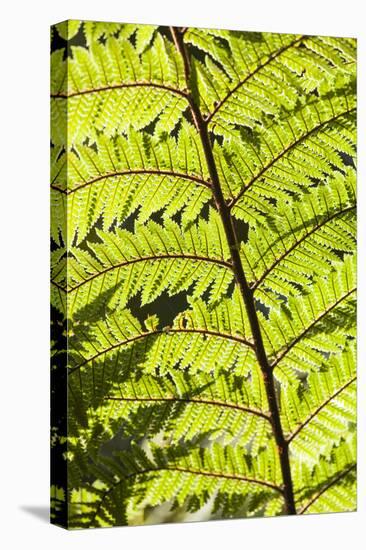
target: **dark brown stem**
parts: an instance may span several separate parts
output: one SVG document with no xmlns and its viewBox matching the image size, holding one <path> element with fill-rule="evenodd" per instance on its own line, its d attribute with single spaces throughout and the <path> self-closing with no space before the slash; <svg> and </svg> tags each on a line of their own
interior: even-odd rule
<svg viewBox="0 0 366 550">
<path fill-rule="evenodd" d="M 267 358 L 255 305 L 253 294 L 246 279 L 239 251 L 239 245 L 237 240 L 229 207 L 223 195 L 207 127 L 207 122 L 203 118 L 199 107 L 196 103 L 190 88 L 191 81 L 190 62 L 181 33 L 177 28 L 171 27 L 171 33 L 177 49 L 181 55 L 183 60 L 188 92 L 187 97 L 193 119 L 201 140 L 210 176 L 215 203 L 222 221 L 230 251 L 236 283 L 241 293 L 242 298 L 245 305 L 251 328 L 256 355 L 263 376 L 274 435 L 278 450 L 283 480 L 283 491 L 287 514 L 296 514 L 289 458 L 289 449 L 283 433 L 275 389 L 273 374 Z"/>
</svg>

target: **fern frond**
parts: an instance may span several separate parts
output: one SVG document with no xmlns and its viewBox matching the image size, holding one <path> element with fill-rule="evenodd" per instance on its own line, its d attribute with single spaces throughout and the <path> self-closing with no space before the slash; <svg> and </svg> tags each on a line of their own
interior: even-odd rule
<svg viewBox="0 0 366 550">
<path fill-rule="evenodd" d="M 58 35 L 65 40 L 70 40 L 75 37 L 79 30 L 81 25 L 81 21 L 75 20 L 68 20 L 55 25 L 54 29 L 55 28 L 56 28 Z"/>
<path fill-rule="evenodd" d="M 203 207 L 211 198 L 210 185 L 202 147 L 190 124 L 182 124 L 177 141 L 174 137 L 156 138 L 147 133 L 140 133 L 130 130 L 126 138 L 121 136 L 114 140 L 99 136 L 94 147 L 81 145 L 68 153 L 58 155 L 52 167 L 51 199 L 54 211 L 61 213 L 59 220 L 55 218 L 52 236 L 56 242 L 60 242 L 60 233 L 64 243 L 70 246 L 81 242 L 102 215 L 103 229 L 109 229 L 114 221 L 121 223 L 139 208 L 138 220 L 144 222 L 150 218 L 152 214 L 165 208 L 164 216 L 171 217 L 182 210 L 182 218 L 185 225 L 195 220 Z M 62 213 L 68 211 L 66 230 Z M 182 199 L 188 192 L 189 198 L 182 207 Z"/>
<path fill-rule="evenodd" d="M 347 437 L 352 437 L 352 430 L 356 421 L 354 405 L 356 397 L 356 373 L 355 354 L 353 349 L 347 348 L 342 352 L 333 356 L 325 362 L 322 371 L 317 373 L 312 372 L 301 385 L 285 386 L 281 396 L 284 430 L 289 433 L 287 437 L 294 459 L 302 462 L 306 462 L 311 466 L 316 465 L 320 455 L 328 459 L 334 446 Z"/>
<path fill-rule="evenodd" d="M 208 221 L 200 220 L 197 226 L 192 226 L 184 232 L 175 222 L 167 220 L 164 228 L 151 220 L 145 225 L 137 225 L 134 234 L 126 230 L 118 229 L 113 233 L 97 231 L 101 243 L 89 244 L 89 251 L 73 247 L 67 257 L 68 267 L 67 271 L 60 269 L 58 262 L 54 268 L 53 291 L 57 296 L 62 293 L 62 301 L 68 299 L 70 317 L 96 297 L 113 292 L 113 299 L 104 302 L 113 308 L 117 305 L 124 307 L 129 299 L 141 291 L 143 304 L 153 301 L 166 289 L 170 295 L 184 290 L 189 291 L 193 284 L 192 296 L 198 298 L 208 291 L 210 303 L 215 303 L 225 295 L 233 277 L 229 256 L 229 251 L 216 213 L 212 209 Z"/>
<path fill-rule="evenodd" d="M 265 221 L 265 216 L 270 210 L 271 200 L 288 199 L 289 195 L 310 189 L 316 181 L 323 181 L 328 177 L 334 177 L 334 166 L 345 171 L 344 155 L 355 157 L 355 144 L 350 131 L 354 123 L 355 107 L 352 91 L 340 94 L 314 101 L 299 109 L 279 123 L 268 125 L 263 130 L 258 130 L 254 140 L 249 135 L 243 143 L 237 146 L 237 158 L 246 158 L 240 162 L 244 169 L 241 175 L 242 188 L 233 199 L 233 215 L 251 223 L 259 216 Z"/>
<path fill-rule="evenodd" d="M 348 442 L 341 442 L 338 446 L 334 447 L 330 460 L 326 460 L 322 456 L 314 469 L 310 469 L 306 464 L 300 466 L 301 478 L 303 481 L 302 487 L 298 487 L 299 501 L 299 509 L 301 514 L 318 513 L 322 513 L 326 512 L 330 509 L 336 512 L 341 511 L 354 511 L 356 499 L 356 452 L 355 437 Z"/>
<path fill-rule="evenodd" d="M 71 348 L 69 357 L 71 374 L 76 371 L 82 378 L 84 372 L 89 384 L 95 384 L 95 377 L 91 381 L 88 369 L 92 368 L 95 376 L 94 364 L 102 366 L 101 384 L 106 383 L 118 376 L 127 374 L 132 367 L 132 359 L 139 364 L 139 369 L 149 373 L 159 373 L 163 375 L 170 369 L 178 365 L 183 369 L 189 368 L 191 372 L 211 372 L 217 369 L 230 371 L 235 367 L 238 374 L 243 376 L 248 375 L 255 361 L 250 337 L 246 336 L 248 328 L 246 319 L 239 317 L 235 324 L 230 324 L 229 316 L 234 309 L 231 301 L 220 304 L 209 314 L 203 302 L 193 302 L 192 307 L 176 318 L 172 327 L 160 327 L 157 319 L 155 323 L 145 323 L 148 328 L 144 329 L 137 319 L 126 309 L 88 326 L 82 316 L 69 327 Z M 112 372 L 106 373 L 107 367 Z M 103 395 L 104 388 L 100 388 Z"/>
<path fill-rule="evenodd" d="M 266 226 L 259 224 L 251 229 L 248 241 L 242 248 L 242 258 L 253 281 L 252 287 L 257 293 L 258 298 L 267 305 L 274 306 L 271 294 L 278 292 L 283 295 L 296 294 L 300 291 L 298 286 L 309 284 L 316 275 L 327 275 L 333 263 L 339 259 L 339 253 L 346 253 L 355 248 L 356 212 L 355 175 L 353 169 L 347 168 L 344 175 L 338 172 L 334 176 L 334 181 L 310 189 L 308 193 L 301 195 L 301 200 L 296 197 L 278 201 L 276 209 L 270 216 Z"/>
<path fill-rule="evenodd" d="M 140 54 L 122 32 L 118 39 L 112 36 L 107 40 L 105 44 L 92 40 L 89 50 L 79 46 L 70 46 L 72 57 L 64 60 L 57 51 L 57 70 L 62 74 L 68 72 L 67 86 L 53 82 L 51 89 L 51 108 L 54 116 L 67 117 L 68 137 L 68 149 L 83 143 L 86 138 L 93 144 L 100 132 L 109 137 L 128 130 L 131 125 L 136 131 L 146 127 L 161 115 L 165 115 L 164 126 L 168 123 L 169 130 L 173 129 L 180 119 L 187 106 L 183 66 L 182 60 L 176 53 L 172 45 L 159 34 L 155 35 L 151 48 Z M 53 118 L 54 127 L 63 123 L 57 118 Z M 59 142 L 55 133 L 55 144 L 64 144 Z M 67 114 L 64 108 L 67 101 Z"/>
<path fill-rule="evenodd" d="M 96 22 L 69 21 L 54 27 L 51 43 L 51 209 L 52 395 L 63 408 L 52 428 L 52 522 L 74 528 L 178 521 L 191 519 L 315 513 L 354 510 L 356 483 L 356 369 L 355 365 L 356 261 L 356 43 L 354 39 Z"/>
<path fill-rule="evenodd" d="M 151 446 L 149 450 L 151 457 L 137 445 L 131 445 L 131 452 L 116 452 L 114 461 L 103 459 L 103 463 L 112 470 L 108 477 L 114 481 L 109 481 L 105 473 L 102 482 L 96 480 L 90 499 L 81 498 L 82 505 L 73 504 L 73 526 L 85 525 L 85 520 L 89 519 L 88 526 L 96 527 L 108 524 L 108 517 L 113 521 L 115 504 L 121 501 L 121 494 L 128 495 L 127 512 L 140 508 L 155 506 L 168 501 L 174 506 L 187 506 L 188 510 L 196 510 L 204 505 L 213 496 L 216 508 L 224 507 L 222 512 L 225 517 L 225 507 L 230 511 L 229 502 L 236 498 L 250 498 L 249 511 L 248 515 L 252 515 L 260 509 L 265 513 L 267 504 L 272 498 L 276 500 L 281 491 L 278 474 L 279 470 L 274 449 L 266 455 L 260 453 L 255 460 L 247 458 L 243 449 L 239 447 L 213 445 L 210 449 L 193 450 L 182 453 L 180 447 L 171 446 L 167 448 Z M 78 492 L 74 490 L 73 498 L 77 503 Z M 78 515 L 81 511 L 81 517 L 78 522 Z"/>
<path fill-rule="evenodd" d="M 263 326 L 269 353 L 273 358 L 271 365 L 275 371 L 275 376 L 285 385 L 288 375 L 291 379 L 291 371 L 307 372 L 322 364 L 324 356 L 334 353 L 338 353 L 346 344 L 349 339 L 355 337 L 355 315 L 356 273 L 355 256 L 349 256 L 341 263 L 335 263 L 327 278 L 321 278 L 306 290 L 303 295 L 290 298 L 287 304 L 283 305 L 281 313 L 273 308 L 268 319 L 263 322 Z"/>
<path fill-rule="evenodd" d="M 136 25 L 130 24 L 116 23 L 93 21 L 85 21 L 83 24 L 83 29 L 87 45 L 90 46 L 94 43 L 101 43 L 104 39 L 105 41 L 112 37 L 119 37 L 127 39 L 131 37 L 136 30 Z"/>
<path fill-rule="evenodd" d="M 170 371 L 173 379 L 154 376 L 145 376 L 143 381 L 132 375 L 128 380 L 115 385 L 98 405 L 95 399 L 89 403 L 88 425 L 83 426 L 71 424 L 70 431 L 80 434 L 88 458 L 97 455 L 99 449 L 113 441 L 124 441 L 145 439 L 151 441 L 168 441 L 172 444 L 177 445 L 204 437 L 206 446 L 214 442 L 226 445 L 240 445 L 254 456 L 263 451 L 268 445 L 272 445 L 270 420 L 265 405 L 264 389 L 259 376 L 244 379 L 237 377 L 234 386 L 230 381 L 229 373 L 221 373 L 214 382 L 210 376 L 203 373 L 192 375 L 178 369 Z M 233 402 L 227 401 L 227 392 L 233 389 Z M 250 389 L 254 391 L 254 396 L 249 396 Z M 75 410 L 78 405 L 75 399 Z"/>
<path fill-rule="evenodd" d="M 353 77 L 354 41 L 343 39 L 341 44 L 333 44 L 325 41 L 320 37 L 263 33 L 242 33 L 240 32 L 193 29 L 185 34 L 185 41 L 204 51 L 206 55 L 204 65 L 197 63 L 199 94 L 207 120 L 214 124 L 214 131 L 227 136 L 237 123 L 252 129 L 266 117 L 275 115 L 283 110 L 289 111 L 295 107 L 299 96 L 299 88 L 309 93 L 318 87 L 323 95 L 341 85 L 345 86 Z"/>
</svg>

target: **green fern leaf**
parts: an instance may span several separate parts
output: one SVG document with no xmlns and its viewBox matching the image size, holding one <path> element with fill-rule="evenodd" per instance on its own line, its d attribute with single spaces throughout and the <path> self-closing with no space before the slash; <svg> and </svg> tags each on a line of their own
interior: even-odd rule
<svg viewBox="0 0 366 550">
<path fill-rule="evenodd" d="M 356 47 L 355 39 L 97 22 L 68 21 L 55 26 L 51 58 L 51 268 L 53 421 L 51 443 L 53 468 L 51 493 L 52 521 L 71 529 L 187 520 L 353 511 L 356 505 Z"/>
</svg>

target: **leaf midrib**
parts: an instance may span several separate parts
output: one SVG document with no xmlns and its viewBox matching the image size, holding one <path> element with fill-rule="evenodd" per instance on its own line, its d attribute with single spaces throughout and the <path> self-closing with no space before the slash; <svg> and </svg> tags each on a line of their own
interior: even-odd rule
<svg viewBox="0 0 366 550">
<path fill-rule="evenodd" d="M 270 422 L 270 418 L 269 414 L 257 409 L 254 409 L 250 407 L 236 403 L 233 403 L 229 401 L 223 401 L 215 399 L 188 397 L 186 398 L 174 396 L 164 397 L 144 397 L 130 396 L 126 397 L 114 396 L 107 396 L 103 399 L 114 401 L 139 402 L 164 402 L 189 404 L 194 403 L 220 407 L 232 409 L 247 413 L 249 413 L 263 418 Z"/>
<path fill-rule="evenodd" d="M 183 96 L 186 100 L 187 96 L 186 91 L 162 83 L 145 81 L 137 82 L 129 82 L 117 84 L 108 85 L 86 89 L 84 90 L 78 90 L 68 93 L 58 92 L 60 93 L 51 93 L 50 97 L 53 99 L 68 99 L 74 97 L 90 94 L 98 93 L 115 90 L 126 88 L 147 87 L 152 87 L 165 90 L 177 95 Z"/>
<path fill-rule="evenodd" d="M 212 263 L 232 270 L 232 266 L 230 262 L 217 258 L 208 257 L 192 254 L 158 254 L 156 255 L 144 256 L 124 261 L 104 269 L 94 274 L 73 287 L 68 289 L 59 284 L 55 281 L 51 279 L 51 283 L 67 294 L 75 291 L 80 287 L 96 278 L 105 274 L 115 269 L 135 264 L 141 262 L 168 260 L 178 260 L 180 259 Z"/>
<path fill-rule="evenodd" d="M 253 348 L 253 342 L 242 337 L 227 333 L 223 333 L 219 331 L 215 331 L 207 329 L 197 328 L 170 328 L 166 330 L 159 330 L 141 333 L 130 338 L 117 343 L 99 352 L 93 356 L 85 360 L 78 365 L 69 369 L 69 373 L 71 374 L 90 362 L 107 353 L 122 346 L 127 345 L 144 338 L 165 334 L 166 335 L 172 335 L 176 333 L 191 333 L 228 339 L 246 346 Z"/>
<path fill-rule="evenodd" d="M 189 174 L 156 168 L 143 168 L 141 169 L 133 169 L 111 172 L 97 176 L 71 189 L 65 189 L 56 183 L 51 184 L 51 188 L 68 196 L 80 190 L 104 179 L 135 175 L 155 175 L 163 177 L 168 176 L 174 177 L 180 179 L 186 179 L 211 189 L 211 185 L 209 182 L 202 178 L 193 174 Z"/>
</svg>

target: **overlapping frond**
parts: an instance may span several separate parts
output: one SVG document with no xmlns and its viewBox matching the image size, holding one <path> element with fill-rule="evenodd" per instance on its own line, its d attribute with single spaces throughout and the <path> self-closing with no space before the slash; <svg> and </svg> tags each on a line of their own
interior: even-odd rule
<svg viewBox="0 0 366 550">
<path fill-rule="evenodd" d="M 354 511 L 356 499 L 356 462 L 357 458 L 355 437 L 355 433 L 350 441 L 342 441 L 339 445 L 334 447 L 330 460 L 326 460 L 322 455 L 318 460 L 318 464 L 314 468 L 310 468 L 306 463 L 301 463 L 293 470 L 298 474 L 297 478 L 302 480 L 301 485 L 297 483 L 299 514 L 320 513 L 324 513 L 330 510 L 335 512 Z"/>
<path fill-rule="evenodd" d="M 328 273 L 327 277 L 322 277 L 306 290 L 303 295 L 292 297 L 278 310 L 272 309 L 267 320 L 262 323 L 272 367 L 275 371 L 275 375 L 284 385 L 288 377 L 292 379 L 296 371 L 306 372 L 319 368 L 324 359 L 344 348 L 347 342 L 355 338 L 356 268 L 354 256 L 347 256 L 344 262 L 335 263 L 332 270 Z"/>
<path fill-rule="evenodd" d="M 184 40 L 203 51 L 205 55 L 204 63 L 197 61 L 199 99 L 204 113 L 213 126 L 213 131 L 227 137 L 235 133 L 235 127 L 239 125 L 252 129 L 269 118 L 293 110 L 303 98 L 300 93 L 310 92 L 316 89 L 322 96 L 338 87 L 345 86 L 354 78 L 354 64 L 355 48 L 353 39 L 339 39 L 332 41 L 325 37 L 319 37 L 281 34 L 191 29 L 185 35 Z"/>
<path fill-rule="evenodd" d="M 271 480 L 280 481 L 280 473 L 274 447 L 252 459 L 241 447 L 214 445 L 209 449 L 191 449 L 189 444 L 185 451 L 179 446 L 150 445 L 145 451 L 133 443 L 129 452 L 116 452 L 114 460 L 102 459 L 103 468 L 98 469 L 98 482 L 86 490 L 74 490 L 72 495 L 71 510 L 72 515 L 71 526 L 78 527 L 114 525 L 114 518 L 117 510 L 121 511 L 120 501 L 125 502 L 126 511 L 158 506 L 164 502 L 171 501 L 177 507 L 185 507 L 190 511 L 194 511 L 202 507 L 209 499 L 213 498 L 215 509 L 221 509 L 223 516 L 229 515 L 235 503 L 246 504 L 248 516 L 260 512 L 265 514 L 268 507 L 272 516 L 275 509 L 279 513 L 281 509 L 281 487 Z"/>
<path fill-rule="evenodd" d="M 252 282 L 252 287 L 259 299 L 268 306 L 275 307 L 276 295 L 299 294 L 301 286 L 311 283 L 315 276 L 327 275 L 333 263 L 339 261 L 339 253 L 347 253 L 355 247 L 356 211 L 355 175 L 353 170 L 348 168 L 344 175 L 336 173 L 333 181 L 313 188 L 299 197 L 278 200 L 275 211 L 271 213 L 266 226 L 260 224 L 254 225 L 249 234 L 248 242 L 242 247 L 242 257 Z"/>
<path fill-rule="evenodd" d="M 323 182 L 330 177 L 334 177 L 336 168 L 340 171 L 345 171 L 345 158 L 352 158 L 355 154 L 355 139 L 352 132 L 355 116 L 355 104 L 352 90 L 341 91 L 337 94 L 330 94 L 326 97 L 312 100 L 304 106 L 300 106 L 294 113 L 277 122 L 273 122 L 257 130 L 254 135 L 248 134 L 238 145 L 234 145 L 234 162 L 241 167 L 239 180 L 235 189 L 240 188 L 232 198 L 232 211 L 234 216 L 252 223 L 259 219 L 265 221 L 272 208 L 273 200 L 287 199 L 294 194 L 307 192 L 317 182 Z"/>
<path fill-rule="evenodd" d="M 270 438 L 271 431 L 268 414 L 265 405 L 265 393 L 259 373 L 255 371 L 254 377 L 232 377 L 223 371 L 214 378 L 202 371 L 192 375 L 189 368 L 183 371 L 178 367 L 169 369 L 173 381 L 169 378 L 149 375 L 142 379 L 137 376 L 120 383 L 115 383 L 91 419 L 93 429 L 101 423 L 109 429 L 111 434 L 115 434 L 120 428 L 122 419 L 124 423 L 124 436 L 140 435 L 150 437 L 165 433 L 173 444 L 178 444 L 183 441 L 193 439 L 203 433 L 207 433 L 208 441 L 218 440 L 226 444 L 238 443 L 243 447 L 250 444 L 251 449 L 264 448 Z M 227 397 L 231 396 L 232 402 Z"/>
<path fill-rule="evenodd" d="M 333 447 L 345 439 L 352 440 L 356 419 L 356 413 L 354 405 L 356 398 L 356 373 L 355 354 L 353 346 L 348 348 L 324 362 L 322 370 L 318 373 L 313 372 L 299 385 L 286 385 L 281 396 L 283 419 L 283 423 L 294 459 L 313 466 L 317 464 L 320 455 L 327 459 L 331 456 Z"/>
</svg>

